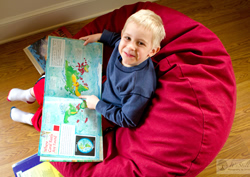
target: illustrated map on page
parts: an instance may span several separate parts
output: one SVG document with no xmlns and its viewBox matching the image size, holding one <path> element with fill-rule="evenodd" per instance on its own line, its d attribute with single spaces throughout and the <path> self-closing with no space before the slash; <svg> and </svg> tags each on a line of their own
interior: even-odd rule
<svg viewBox="0 0 250 177">
<path fill-rule="evenodd" d="M 101 115 L 94 110 L 88 109 L 85 100 L 77 98 L 81 95 L 95 95 L 99 98 L 101 98 L 101 89 L 103 46 L 101 43 L 91 43 L 86 46 L 82 46 L 84 41 L 50 36 L 48 42 L 48 58 L 46 63 L 45 90 L 42 124 L 39 146 L 39 155 L 41 156 L 41 160 L 56 161 L 101 161 L 103 158 L 102 131 L 101 122 Z"/>
</svg>

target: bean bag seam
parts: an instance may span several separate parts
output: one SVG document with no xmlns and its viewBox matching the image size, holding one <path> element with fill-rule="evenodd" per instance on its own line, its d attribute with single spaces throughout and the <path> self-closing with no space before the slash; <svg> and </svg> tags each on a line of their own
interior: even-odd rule
<svg viewBox="0 0 250 177">
<path fill-rule="evenodd" d="M 185 77 L 185 76 L 180 65 L 178 65 L 179 68 L 181 72 L 183 78 L 184 76 L 188 81 L 192 90 L 193 90 L 194 94 L 196 98 L 197 103 L 202 114 L 203 119 L 202 136 L 200 148 L 195 158 L 193 158 L 195 159 L 191 161 L 190 167 L 185 174 L 187 174 L 191 169 L 192 165 L 196 160 L 198 158 L 201 151 L 202 150 L 203 142 L 205 134 L 204 130 L 205 124 L 205 117 L 202 109 L 198 98 L 194 88 L 193 87 L 191 82 L 188 77 Z"/>
</svg>

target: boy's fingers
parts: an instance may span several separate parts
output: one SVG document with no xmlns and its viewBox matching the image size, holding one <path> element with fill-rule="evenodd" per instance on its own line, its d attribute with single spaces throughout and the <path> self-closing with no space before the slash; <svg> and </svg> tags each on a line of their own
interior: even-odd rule
<svg viewBox="0 0 250 177">
<path fill-rule="evenodd" d="M 79 98 L 85 98 L 86 100 L 87 96 L 83 95 L 80 95 Z"/>
<path fill-rule="evenodd" d="M 89 42 L 88 43 L 89 38 L 87 37 L 82 37 L 78 39 L 83 40 L 85 41 L 83 45 L 86 46 Z"/>
<path fill-rule="evenodd" d="M 81 40 L 85 40 L 89 38 L 85 36 L 86 37 L 82 37 L 78 38 Z"/>
<path fill-rule="evenodd" d="M 83 45 L 86 46 L 88 43 L 88 41 L 86 40 Z"/>
</svg>

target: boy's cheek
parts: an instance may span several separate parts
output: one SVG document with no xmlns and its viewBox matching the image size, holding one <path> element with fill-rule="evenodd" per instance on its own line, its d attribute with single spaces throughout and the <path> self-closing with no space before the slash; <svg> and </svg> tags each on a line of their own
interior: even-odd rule
<svg viewBox="0 0 250 177">
<path fill-rule="evenodd" d="M 122 43 L 121 41 L 118 47 L 118 50 L 120 54 L 121 54 L 123 46 L 122 48 Z"/>
</svg>

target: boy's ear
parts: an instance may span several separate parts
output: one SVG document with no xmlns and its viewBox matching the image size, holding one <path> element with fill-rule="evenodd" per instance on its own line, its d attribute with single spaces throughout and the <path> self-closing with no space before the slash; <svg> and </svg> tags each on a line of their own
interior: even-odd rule
<svg viewBox="0 0 250 177">
<path fill-rule="evenodd" d="M 150 57 L 154 56 L 154 55 L 160 51 L 160 46 L 158 47 L 156 47 L 152 49 L 148 55 Z"/>
</svg>

